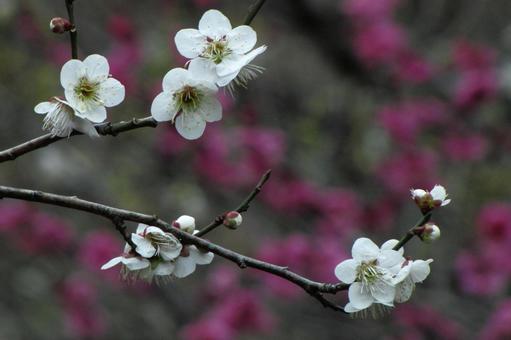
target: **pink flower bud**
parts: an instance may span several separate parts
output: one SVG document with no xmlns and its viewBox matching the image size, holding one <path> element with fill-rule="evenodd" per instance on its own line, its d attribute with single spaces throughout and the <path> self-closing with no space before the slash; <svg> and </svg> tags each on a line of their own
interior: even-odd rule
<svg viewBox="0 0 511 340">
<path fill-rule="evenodd" d="M 67 19 L 59 17 L 57 17 L 50 20 L 50 30 L 55 33 L 61 34 L 71 30 L 75 27 L 67 20 Z"/>
<path fill-rule="evenodd" d="M 426 224 L 425 224 L 421 233 L 419 236 L 420 237 L 422 241 L 429 243 L 436 241 L 441 236 L 441 232 L 439 227 L 436 224 L 432 223 L 428 223 Z"/>
<path fill-rule="evenodd" d="M 241 225 L 242 221 L 242 215 L 239 213 L 235 211 L 231 211 L 226 214 L 223 221 L 224 226 L 225 226 L 230 229 L 236 229 Z"/>
</svg>

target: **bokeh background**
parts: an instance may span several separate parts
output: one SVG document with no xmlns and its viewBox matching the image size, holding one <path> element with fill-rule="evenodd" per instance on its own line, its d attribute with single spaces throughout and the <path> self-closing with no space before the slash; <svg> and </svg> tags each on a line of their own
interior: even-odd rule
<svg viewBox="0 0 511 340">
<path fill-rule="evenodd" d="M 185 141 L 167 124 L 94 140 L 76 136 L 1 165 L 0 178 L 2 184 L 55 192 L 159 216 L 170 221 L 185 213 L 195 216 L 201 227 L 220 213 L 237 206 L 268 167 L 274 170 L 270 181 L 245 215 L 242 227 L 235 231 L 219 228 L 207 238 L 242 253 L 273 262 L 319 281 L 336 282 L 333 267 L 348 256 L 354 239 L 364 235 L 380 243 L 391 238 L 399 238 L 421 215 L 409 197 L 409 188 L 431 188 L 436 182 L 446 186 L 453 202 L 433 217 L 442 229 L 442 239 L 427 245 L 414 238 L 405 251 L 414 258 L 433 258 L 432 274 L 415 292 L 413 298 L 380 320 L 355 320 L 327 309 L 301 291 L 281 280 L 249 269 L 242 270 L 218 256 L 210 266 L 202 266 L 191 276 L 165 286 L 127 285 L 119 281 L 117 269 L 101 272 L 98 267 L 121 251 L 122 243 L 109 221 L 80 212 L 4 199 L 0 203 L 0 339 L 101 339 L 176 338 L 188 340 L 272 339 L 511 339 L 511 301 L 508 296 L 511 273 L 511 171 L 510 103 L 511 89 L 511 8 L 506 0 L 284 0 L 268 1 L 252 24 L 258 33 L 258 44 L 268 44 L 268 51 L 255 61 L 267 70 L 245 90 L 238 90 L 234 98 L 220 93 L 225 115 L 221 122 L 210 124 L 199 141 Z M 116 121 L 147 116 L 153 98 L 161 89 L 162 76 L 170 69 L 186 63 L 176 52 L 172 37 L 179 29 L 196 27 L 201 14 L 210 7 L 222 10 L 235 26 L 242 23 L 251 1 L 183 0 L 75 0 L 81 58 L 96 52 L 108 57 L 113 76 L 125 84 L 128 95 L 122 105 L 109 110 L 109 120 Z M 35 104 L 62 93 L 59 82 L 60 67 L 70 58 L 68 36 L 50 33 L 48 23 L 53 16 L 66 16 L 64 1 L 0 0 L 0 147 L 4 149 L 41 134 L 42 117 L 33 113 Z M 348 298 L 342 292 L 334 299 L 343 306 Z"/>
</svg>

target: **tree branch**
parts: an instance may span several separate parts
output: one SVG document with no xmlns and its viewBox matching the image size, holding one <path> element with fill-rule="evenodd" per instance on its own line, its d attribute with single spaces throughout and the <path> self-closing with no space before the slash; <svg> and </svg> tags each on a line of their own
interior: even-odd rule
<svg viewBox="0 0 511 340">
<path fill-rule="evenodd" d="M 258 0 L 258 1 L 249 7 L 249 11 L 245 19 L 244 24 L 245 25 L 250 25 L 257 14 L 264 4 L 266 0 Z"/>
<path fill-rule="evenodd" d="M 348 289 L 349 285 L 317 282 L 309 279 L 291 271 L 286 267 L 282 267 L 246 256 L 203 239 L 185 232 L 177 228 L 172 227 L 169 223 L 165 222 L 154 215 L 147 215 L 136 212 L 108 206 L 93 202 L 80 199 L 75 196 L 65 196 L 25 189 L 4 186 L 0 186 L 0 198 L 10 198 L 53 205 L 82 211 L 104 217 L 112 221 L 131 221 L 156 226 L 172 234 L 186 244 L 192 244 L 204 249 L 212 252 L 217 255 L 237 264 L 241 268 L 252 268 L 275 275 L 295 284 L 303 289 L 309 294 L 321 301 L 324 306 L 336 310 L 340 310 L 338 306 L 334 308 L 334 304 L 327 301 L 320 293 L 325 293 L 334 294 L 339 291 Z"/>
<path fill-rule="evenodd" d="M 398 250 L 402 247 L 416 235 L 416 229 L 423 226 L 424 225 L 430 220 L 432 215 L 432 211 L 430 211 L 422 216 L 422 217 L 401 239 L 393 248 L 393 250 Z"/>
<path fill-rule="evenodd" d="M 271 168 L 263 175 L 254 189 L 240 205 L 236 209 L 237 212 L 240 213 L 247 211 L 250 206 L 251 201 L 255 198 L 262 189 L 265 183 L 267 182 L 271 175 Z M 203 228 L 197 233 L 195 234 L 198 238 L 210 232 L 222 224 L 225 217 L 225 212 L 224 214 L 218 215 L 210 224 Z"/>
<path fill-rule="evenodd" d="M 77 31 L 74 18 L 74 4 L 73 4 L 75 0 L 65 0 L 66 8 L 68 13 L 69 21 L 71 24 L 73 28 L 69 31 L 70 35 L 71 53 L 72 59 L 78 59 L 77 35 Z"/>
<path fill-rule="evenodd" d="M 58 141 L 67 138 L 53 136 L 50 134 L 46 134 L 0 152 L 0 163 L 16 159 L 20 156 L 33 151 L 47 146 Z M 151 116 L 140 119 L 134 118 L 129 121 L 123 121 L 116 123 L 112 123 L 108 122 L 96 125 L 96 129 L 100 135 L 108 135 L 115 136 L 119 133 L 145 127 L 156 127 L 158 124 Z M 70 136 L 82 135 L 82 133 L 75 131 Z"/>
</svg>

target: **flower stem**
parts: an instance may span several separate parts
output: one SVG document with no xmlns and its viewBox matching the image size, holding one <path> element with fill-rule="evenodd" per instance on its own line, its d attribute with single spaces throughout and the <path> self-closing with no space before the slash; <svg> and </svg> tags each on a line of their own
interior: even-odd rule
<svg viewBox="0 0 511 340">
<path fill-rule="evenodd" d="M 422 217 L 405 235 L 393 248 L 393 250 L 398 250 L 402 247 L 416 235 L 415 231 L 416 231 L 417 228 L 421 227 L 427 223 L 431 219 L 432 213 L 431 211 L 422 216 Z"/>
<path fill-rule="evenodd" d="M 244 23 L 244 25 L 250 25 L 253 20 L 257 14 L 264 4 L 266 0 L 258 0 L 258 1 L 249 7 L 249 12 L 246 17 Z"/>
<path fill-rule="evenodd" d="M 71 53 L 72 59 L 78 59 L 77 37 L 77 32 L 74 19 L 74 4 L 73 4 L 75 0 L 65 0 L 66 8 L 68 13 L 69 19 L 69 21 L 73 27 L 69 32 L 70 34 Z"/>
</svg>

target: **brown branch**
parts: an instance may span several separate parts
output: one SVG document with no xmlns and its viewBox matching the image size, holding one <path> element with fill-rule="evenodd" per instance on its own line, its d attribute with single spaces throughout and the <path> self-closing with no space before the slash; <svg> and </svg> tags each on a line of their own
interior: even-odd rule
<svg viewBox="0 0 511 340">
<path fill-rule="evenodd" d="M 430 211 L 422 216 L 422 217 L 399 241 L 393 248 L 393 250 L 398 250 L 402 247 L 416 235 L 417 235 L 416 230 L 421 227 L 425 225 L 431 219 L 432 215 L 432 211 Z"/>
<path fill-rule="evenodd" d="M 235 209 L 239 214 L 248 210 L 252 201 L 259 193 L 264 185 L 269 179 L 271 175 L 271 169 L 266 171 L 264 175 L 263 175 L 254 189 L 240 205 Z M 225 213 L 220 215 L 219 215 L 208 225 L 200 230 L 195 236 L 200 237 L 210 232 L 222 224 L 225 217 Z"/>
<path fill-rule="evenodd" d="M 245 19 L 244 24 L 245 25 L 250 25 L 255 17 L 258 13 L 264 4 L 266 0 L 258 0 L 258 1 L 249 7 L 249 11 Z"/>
<path fill-rule="evenodd" d="M 172 227 L 169 223 L 165 222 L 154 215 L 147 215 L 136 212 L 112 207 L 80 199 L 75 196 L 65 196 L 37 191 L 4 186 L 0 186 L 0 198 L 10 198 L 53 205 L 82 211 L 104 217 L 112 221 L 131 221 L 156 226 L 166 231 L 171 233 L 186 244 L 192 244 L 212 252 L 217 255 L 235 263 L 241 268 L 252 268 L 275 275 L 293 283 L 303 289 L 309 294 L 321 301 L 324 306 L 335 310 L 340 310 L 338 306 L 334 308 L 335 305 L 324 298 L 320 293 L 325 293 L 334 294 L 339 291 L 348 289 L 349 285 L 324 283 L 311 280 L 296 273 L 291 271 L 286 267 L 282 267 L 246 256 L 203 239 L 185 232 L 177 228 Z"/>
<path fill-rule="evenodd" d="M 16 159 L 20 156 L 38 149 L 39 149 L 66 138 L 53 136 L 50 134 L 46 134 L 0 152 L 0 163 Z M 100 135 L 108 135 L 115 136 L 119 133 L 145 127 L 155 127 L 159 124 L 151 116 L 140 119 L 134 118 L 129 121 L 123 121 L 116 123 L 111 123 L 109 122 L 96 125 L 96 129 Z M 83 135 L 80 132 L 74 131 L 70 136 Z"/>
<path fill-rule="evenodd" d="M 78 59 L 77 32 L 74 16 L 74 1 L 76 0 L 65 0 L 66 8 L 68 13 L 69 21 L 72 25 L 72 29 L 69 31 L 70 35 L 71 53 L 72 59 Z"/>
</svg>

